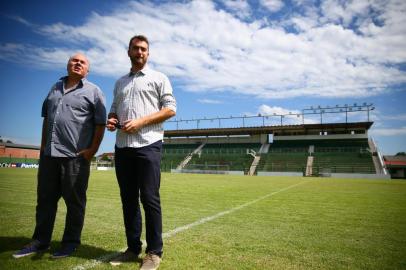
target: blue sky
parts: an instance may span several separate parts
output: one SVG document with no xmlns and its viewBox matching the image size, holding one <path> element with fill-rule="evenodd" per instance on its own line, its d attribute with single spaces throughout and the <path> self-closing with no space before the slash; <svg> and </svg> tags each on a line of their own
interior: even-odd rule
<svg viewBox="0 0 406 270">
<path fill-rule="evenodd" d="M 362 0 L 352 1 L 338 0 L 316 1 L 305 0 L 195 1 L 54 1 L 28 1 L 16 0 L 0 2 L 0 21 L 2 32 L 0 39 L 0 114 L 0 137 L 18 143 L 39 145 L 42 119 L 40 115 L 41 105 L 51 86 L 58 78 L 66 74 L 66 63 L 69 56 L 78 51 L 83 52 L 89 57 L 91 63 L 89 79 L 100 86 L 106 97 L 108 110 L 112 101 L 112 93 L 115 80 L 129 70 L 130 62 L 126 54 L 129 39 L 136 34 L 144 34 L 150 38 L 150 66 L 167 74 L 172 82 L 178 105 L 177 119 L 230 116 L 297 113 L 311 106 L 330 106 L 359 103 L 373 103 L 376 109 L 370 114 L 374 124 L 369 132 L 383 154 L 393 154 L 406 150 L 406 7 L 406 2 L 401 0 Z M 107 131 L 99 152 L 113 151 L 115 135 Z M 345 115 L 334 115 L 322 120 L 334 122 L 345 121 Z M 366 114 L 354 114 L 349 117 L 349 121 L 366 121 Z M 310 117 L 307 123 L 319 121 Z"/>
</svg>

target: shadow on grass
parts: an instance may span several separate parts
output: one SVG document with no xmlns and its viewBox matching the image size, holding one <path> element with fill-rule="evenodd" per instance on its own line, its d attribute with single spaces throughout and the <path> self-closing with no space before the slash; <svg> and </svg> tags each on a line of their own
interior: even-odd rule
<svg viewBox="0 0 406 270">
<path fill-rule="evenodd" d="M 74 257 L 86 259 L 95 259 L 100 257 L 104 257 L 108 258 L 113 256 L 119 253 L 115 250 L 108 250 L 101 248 L 92 246 L 85 244 L 81 244 L 78 248 L 70 257 Z M 13 253 L 19 250 L 32 241 L 32 238 L 22 237 L 10 237 L 0 236 L 0 253 L 7 252 L 11 252 Z M 57 250 L 60 246 L 60 241 L 52 241 L 50 245 L 50 249 L 45 252 L 35 254 L 29 257 L 29 258 L 33 260 L 46 259 L 51 259 L 49 254 L 51 254 Z"/>
</svg>

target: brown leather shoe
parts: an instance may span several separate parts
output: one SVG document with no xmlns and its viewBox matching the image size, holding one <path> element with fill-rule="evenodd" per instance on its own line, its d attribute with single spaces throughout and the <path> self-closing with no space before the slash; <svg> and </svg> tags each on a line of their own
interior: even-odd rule
<svg viewBox="0 0 406 270">
<path fill-rule="evenodd" d="M 141 270 L 154 270 L 158 269 L 159 265 L 160 265 L 161 259 L 158 255 L 150 253 L 149 253 L 144 257 L 142 265 L 140 269 Z"/>
</svg>

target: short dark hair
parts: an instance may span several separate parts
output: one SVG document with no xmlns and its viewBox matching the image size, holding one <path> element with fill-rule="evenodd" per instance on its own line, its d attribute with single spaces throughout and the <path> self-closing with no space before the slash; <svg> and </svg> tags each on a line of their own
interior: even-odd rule
<svg viewBox="0 0 406 270">
<path fill-rule="evenodd" d="M 142 35 L 136 35 L 132 37 L 129 42 L 129 46 L 128 48 L 130 49 L 132 41 L 135 39 L 137 39 L 143 41 L 147 43 L 149 49 L 149 42 L 146 36 Z"/>
</svg>

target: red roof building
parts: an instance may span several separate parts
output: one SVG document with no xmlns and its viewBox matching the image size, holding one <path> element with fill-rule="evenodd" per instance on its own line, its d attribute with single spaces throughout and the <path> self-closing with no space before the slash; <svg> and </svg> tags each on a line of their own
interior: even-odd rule
<svg viewBox="0 0 406 270">
<path fill-rule="evenodd" d="M 391 178 L 401 178 L 406 179 L 406 156 L 404 155 L 398 155 L 394 156 L 384 156 L 384 159 L 385 165 L 391 176 Z"/>
</svg>

